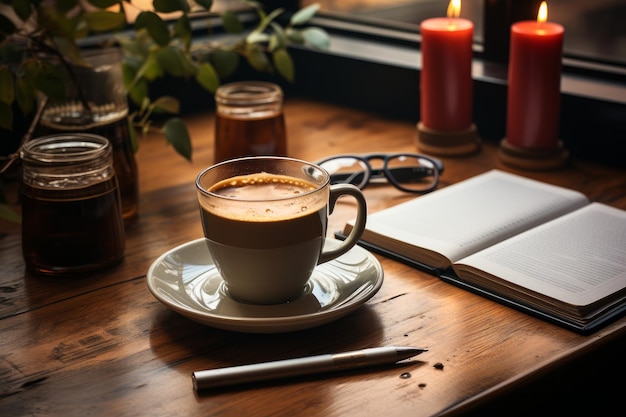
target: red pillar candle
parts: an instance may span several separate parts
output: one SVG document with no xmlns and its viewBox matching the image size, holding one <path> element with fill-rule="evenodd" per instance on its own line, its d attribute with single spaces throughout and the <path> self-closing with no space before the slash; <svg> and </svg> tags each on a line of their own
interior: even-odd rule
<svg viewBox="0 0 626 417">
<path fill-rule="evenodd" d="M 443 131 L 452 131 L 466 129 L 472 125 L 472 80 L 471 75 L 472 55 L 473 23 L 469 20 L 451 16 L 458 16 L 460 9 L 460 1 L 457 7 L 449 7 L 447 18 L 435 18 L 424 20 L 420 26 L 422 41 L 421 46 L 422 62 L 420 90 L 421 123 L 427 128 Z"/>
<path fill-rule="evenodd" d="M 524 21 L 513 24 L 511 28 L 511 36 L 508 78 L 507 117 L 506 140 L 516 147 L 530 149 L 548 149 L 558 146 L 558 131 L 560 104 L 560 90 L 562 47 L 564 30 L 561 25 L 547 22 L 547 7 L 544 1 L 540 8 L 537 21 Z"/>
</svg>

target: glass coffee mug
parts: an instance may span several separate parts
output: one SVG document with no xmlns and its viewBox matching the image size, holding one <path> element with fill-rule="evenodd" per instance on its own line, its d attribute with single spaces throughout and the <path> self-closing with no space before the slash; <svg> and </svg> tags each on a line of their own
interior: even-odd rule
<svg viewBox="0 0 626 417">
<path fill-rule="evenodd" d="M 22 248 L 27 270 L 50 275 L 72 275 L 89 272 L 115 264 L 123 259 L 125 248 L 125 235 L 120 194 L 113 164 L 112 147 L 108 139 L 98 135 L 69 133 L 40 137 L 26 142 L 21 151 L 22 167 Z"/>
<path fill-rule="evenodd" d="M 365 227 L 367 211 L 365 198 L 358 188 L 350 184 L 331 185 L 329 173 L 315 164 L 287 157 L 248 157 L 221 162 L 206 169 L 197 175 L 196 184 L 203 228 L 209 251 L 232 297 L 240 301 L 258 304 L 277 304 L 294 300 L 303 293 L 306 284 L 317 265 L 334 259 L 350 250 L 361 236 Z M 357 203 L 357 214 L 354 228 L 345 240 L 331 249 L 324 247 L 328 218 L 338 198 L 343 195 L 353 196 Z"/>
</svg>

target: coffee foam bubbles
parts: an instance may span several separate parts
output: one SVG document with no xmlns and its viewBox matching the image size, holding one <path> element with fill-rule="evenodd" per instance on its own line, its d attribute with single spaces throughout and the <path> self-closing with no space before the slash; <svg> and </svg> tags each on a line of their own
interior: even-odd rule
<svg viewBox="0 0 626 417">
<path fill-rule="evenodd" d="M 326 205 L 328 200 L 328 192 L 314 192 L 318 187 L 312 183 L 299 178 L 262 172 L 255 174 L 233 177 L 219 182 L 209 188 L 209 192 L 222 197 L 213 196 L 200 200 L 204 209 L 222 217 L 244 221 L 269 221 L 286 220 L 303 216 L 318 210 Z"/>
</svg>

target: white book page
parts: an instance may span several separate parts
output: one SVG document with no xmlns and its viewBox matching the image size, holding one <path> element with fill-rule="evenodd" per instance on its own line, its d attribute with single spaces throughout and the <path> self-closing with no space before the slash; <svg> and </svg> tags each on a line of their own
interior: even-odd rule
<svg viewBox="0 0 626 417">
<path fill-rule="evenodd" d="M 461 264 L 471 266 L 509 282 L 576 306 L 585 306 L 592 303 L 626 287 L 626 211 L 596 203 L 593 203 L 574 212 L 524 233 L 462 260 Z M 463 276 L 462 268 L 455 265 L 458 275 Z"/>
<path fill-rule="evenodd" d="M 470 254 L 579 207 L 588 204 L 588 199 L 581 193 L 497 170 L 493 170 L 368 216 L 366 228 L 378 234 L 441 253 L 453 262 Z"/>
</svg>

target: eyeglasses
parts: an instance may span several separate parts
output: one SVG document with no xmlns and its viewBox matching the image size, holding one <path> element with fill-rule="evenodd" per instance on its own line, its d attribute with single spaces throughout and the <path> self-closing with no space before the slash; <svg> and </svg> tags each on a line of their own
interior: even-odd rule
<svg viewBox="0 0 626 417">
<path fill-rule="evenodd" d="M 378 182 L 385 179 L 400 190 L 413 193 L 423 193 L 431 191 L 437 187 L 440 175 L 444 168 L 440 160 L 420 154 L 404 153 L 389 154 L 347 155 L 338 155 L 321 160 L 315 163 L 331 173 L 331 184 L 350 183 L 362 189 L 371 182 Z M 382 160 L 382 168 L 373 168 L 371 162 L 375 160 Z"/>
</svg>

